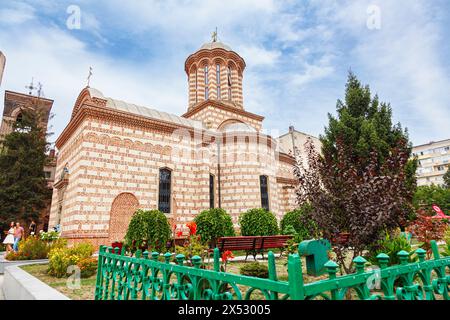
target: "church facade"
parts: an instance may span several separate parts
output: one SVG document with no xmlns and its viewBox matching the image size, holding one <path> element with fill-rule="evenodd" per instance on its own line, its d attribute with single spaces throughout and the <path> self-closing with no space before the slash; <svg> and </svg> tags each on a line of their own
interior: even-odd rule
<svg viewBox="0 0 450 320">
<path fill-rule="evenodd" d="M 262 132 L 263 117 L 245 110 L 243 101 L 242 82 L 245 66 L 245 60 L 223 43 L 214 41 L 204 45 L 186 59 L 185 68 L 188 79 L 188 107 L 186 113 L 179 116 L 107 97 L 101 91 L 88 87 L 83 89 L 75 103 L 70 121 L 57 140 L 58 155 L 49 227 L 59 226 L 63 236 L 73 242 L 90 240 L 97 245 L 123 239 L 130 219 L 136 209 L 158 209 L 165 213 L 173 225 L 179 227 L 192 220 L 200 211 L 218 206 L 230 213 L 236 226 L 241 213 L 252 208 L 267 208 L 279 217 L 295 207 L 295 180 L 293 176 L 294 158 L 281 150 L 275 138 Z"/>
</svg>

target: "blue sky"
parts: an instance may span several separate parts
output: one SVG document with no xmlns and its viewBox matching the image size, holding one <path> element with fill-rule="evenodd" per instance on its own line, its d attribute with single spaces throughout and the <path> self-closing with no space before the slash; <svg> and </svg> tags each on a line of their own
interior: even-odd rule
<svg viewBox="0 0 450 320">
<path fill-rule="evenodd" d="M 414 145 L 450 138 L 450 19 L 450 3 L 445 0 L 369 0 L 347 1 L 343 0 L 279 1 L 272 0 L 190 1 L 127 1 L 111 0 L 89 1 L 50 1 L 40 0 L 20 1 L 0 0 L 0 49 L 8 58 L 0 93 L 3 97 L 4 89 L 24 92 L 32 77 L 43 83 L 44 96 L 55 99 L 52 122 L 53 142 L 68 122 L 76 97 L 85 85 L 89 66 L 95 70 L 90 84 L 108 96 L 180 115 L 187 110 L 187 79 L 183 69 L 186 57 L 210 39 L 211 33 L 217 26 L 220 40 L 230 46 L 246 60 L 247 66 L 244 75 L 244 107 L 249 111 L 265 116 L 264 128 L 273 132 L 285 133 L 290 125 L 310 134 L 319 135 L 327 123 L 327 112 L 335 113 L 336 99 L 342 98 L 349 68 L 383 100 L 391 103 L 395 120 L 407 127 Z M 71 4 L 81 9 L 81 29 L 68 29 L 66 23 L 70 15 L 66 11 Z M 379 9 L 380 29 L 368 28 L 367 21 L 374 17 L 373 5 Z"/>
</svg>

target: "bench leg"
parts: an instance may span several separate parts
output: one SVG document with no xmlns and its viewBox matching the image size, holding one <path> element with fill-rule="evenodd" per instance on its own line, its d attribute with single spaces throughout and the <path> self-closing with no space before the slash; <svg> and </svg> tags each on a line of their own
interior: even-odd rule
<svg viewBox="0 0 450 320">
<path fill-rule="evenodd" d="M 248 253 L 250 252 L 246 251 L 245 263 L 247 261 Z"/>
</svg>

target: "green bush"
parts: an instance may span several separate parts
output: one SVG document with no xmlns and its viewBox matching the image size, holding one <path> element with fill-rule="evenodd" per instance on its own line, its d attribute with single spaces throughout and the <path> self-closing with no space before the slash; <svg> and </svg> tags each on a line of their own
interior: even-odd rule
<svg viewBox="0 0 450 320">
<path fill-rule="evenodd" d="M 245 264 L 240 268 L 240 274 L 242 275 L 255 277 L 262 278 L 268 278 L 268 268 L 265 264 L 257 263 L 259 262 L 255 262 L 251 263 Z"/>
<path fill-rule="evenodd" d="M 209 243 L 213 246 L 215 245 L 217 238 L 225 236 L 234 236 L 235 234 L 231 217 L 225 210 L 218 208 L 213 209 L 205 210 L 195 217 L 194 221 L 197 225 L 197 233 L 201 238 L 202 243 Z"/>
<path fill-rule="evenodd" d="M 385 239 L 380 240 L 369 248 L 366 258 L 371 264 L 378 265 L 378 261 L 376 257 L 378 254 L 383 253 L 387 254 L 389 257 L 389 265 L 395 265 L 400 263 L 397 253 L 403 250 L 411 253 L 410 258 L 412 260 L 416 260 L 412 258 L 413 251 L 410 242 L 406 238 L 398 232 L 394 232 L 393 234 L 386 233 Z"/>
<path fill-rule="evenodd" d="M 65 247 L 61 247 L 53 248 L 48 255 L 49 257 L 49 261 L 47 273 L 52 276 L 60 278 L 67 275 L 67 268 L 71 265 L 78 265 L 78 263 L 84 259 L 90 258 L 93 254 L 94 248 L 91 243 L 79 243 L 79 244 L 69 248 Z"/>
<path fill-rule="evenodd" d="M 44 241 L 51 242 L 55 241 L 60 238 L 60 234 L 57 232 L 52 230 L 52 231 L 45 232 L 41 232 L 39 235 L 40 239 Z"/>
<path fill-rule="evenodd" d="M 20 241 L 19 244 L 18 252 L 13 252 L 9 253 L 6 257 L 7 260 L 27 260 L 46 259 L 50 248 L 45 241 L 43 241 L 36 237 L 32 236 Z"/>
<path fill-rule="evenodd" d="M 245 212 L 239 216 L 239 222 L 241 229 L 241 234 L 244 236 L 261 236 L 276 235 L 279 233 L 277 219 L 273 213 L 264 209 L 257 209 L 251 209 Z"/>
<path fill-rule="evenodd" d="M 95 258 L 89 257 L 87 258 L 82 258 L 82 259 L 78 261 L 77 265 L 80 269 L 80 274 L 81 278 L 87 278 L 93 276 L 97 271 L 98 262 Z"/>
<path fill-rule="evenodd" d="M 448 226 L 445 233 L 444 239 L 446 244 L 444 245 L 444 249 L 442 253 L 443 256 L 450 256 L 450 226 Z"/>
<path fill-rule="evenodd" d="M 280 228 L 283 234 L 290 234 L 294 235 L 297 242 L 300 242 L 304 240 L 308 240 L 314 238 L 314 232 L 317 228 L 314 222 L 308 219 L 309 222 L 305 222 L 306 219 L 302 219 L 305 215 L 309 213 L 312 209 L 311 205 L 306 204 L 299 208 L 292 211 L 286 213 L 283 217 L 280 222 Z M 295 233 L 292 233 L 292 229 L 288 228 L 290 225 L 295 231 Z"/>
<path fill-rule="evenodd" d="M 139 209 L 134 214 L 130 222 L 125 238 L 125 244 L 130 247 L 140 247 L 145 241 L 148 246 L 158 251 L 164 250 L 167 242 L 171 236 L 171 230 L 166 215 L 158 210 L 153 210 L 147 211 Z"/>
</svg>

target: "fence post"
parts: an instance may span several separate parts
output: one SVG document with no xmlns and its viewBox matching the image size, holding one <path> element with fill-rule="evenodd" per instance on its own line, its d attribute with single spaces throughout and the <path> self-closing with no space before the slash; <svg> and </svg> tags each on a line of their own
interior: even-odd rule
<svg viewBox="0 0 450 320">
<path fill-rule="evenodd" d="M 103 288 L 102 268 L 103 264 L 103 254 L 105 251 L 105 246 L 101 245 L 99 249 L 98 264 L 97 268 L 96 283 L 95 300 L 99 300 L 102 298 Z"/>
<path fill-rule="evenodd" d="M 220 270 L 220 253 L 218 248 L 215 248 L 214 251 L 214 271 L 219 272 Z"/>
<path fill-rule="evenodd" d="M 274 281 L 278 281 L 277 276 L 276 270 L 275 257 L 272 251 L 269 251 L 268 254 L 268 273 L 269 279 Z M 278 300 L 278 293 L 276 292 L 270 292 L 271 299 L 274 300 Z"/>
<path fill-rule="evenodd" d="M 298 254 L 290 254 L 288 258 L 288 276 L 290 296 L 291 300 L 304 300 L 305 296 L 304 295 L 303 278 L 302 271 L 302 267 L 300 258 Z"/>
</svg>

